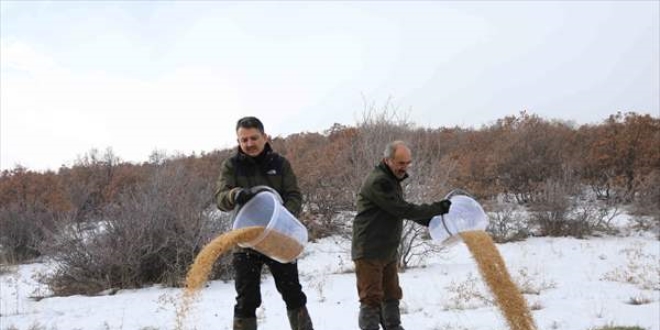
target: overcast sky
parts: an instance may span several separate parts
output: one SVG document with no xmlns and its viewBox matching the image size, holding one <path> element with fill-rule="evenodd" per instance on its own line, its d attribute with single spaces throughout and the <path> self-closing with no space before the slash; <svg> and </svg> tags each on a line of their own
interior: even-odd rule
<svg viewBox="0 0 660 330">
<path fill-rule="evenodd" d="M 81 155 L 93 148 L 104 150 L 110 146 L 123 161 L 145 161 L 153 150 L 189 153 L 235 146 L 234 122 L 245 114 L 261 117 L 269 134 L 280 137 L 299 132 L 321 132 L 336 123 L 354 125 L 362 116 L 366 103 L 381 106 L 388 100 L 407 114 L 410 120 L 425 127 L 477 127 L 526 109 L 545 118 L 596 124 L 618 111 L 633 111 L 660 116 L 660 6 L 658 1 L 458 2 L 242 2 L 104 1 L 46 2 L 1 0 L 0 5 L 0 167 L 5 170 L 18 164 L 39 170 L 69 166 Z"/>
</svg>

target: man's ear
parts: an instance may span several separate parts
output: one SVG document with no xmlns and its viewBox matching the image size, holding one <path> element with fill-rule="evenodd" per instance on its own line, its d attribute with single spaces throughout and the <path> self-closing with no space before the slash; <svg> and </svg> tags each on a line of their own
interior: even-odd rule
<svg viewBox="0 0 660 330">
<path fill-rule="evenodd" d="M 270 142 L 270 136 L 268 134 L 264 133 L 264 137 L 266 141 Z"/>
</svg>

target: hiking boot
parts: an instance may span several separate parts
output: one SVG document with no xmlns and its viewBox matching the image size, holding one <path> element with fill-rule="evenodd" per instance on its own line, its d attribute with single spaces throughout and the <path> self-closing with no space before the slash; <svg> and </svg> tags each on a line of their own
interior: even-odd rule
<svg viewBox="0 0 660 330">
<path fill-rule="evenodd" d="M 299 308 L 287 311 L 287 315 L 289 320 L 290 325 L 292 330 L 313 330 L 312 322 L 307 309 L 305 306 Z"/>
<path fill-rule="evenodd" d="M 256 318 L 242 318 L 234 317 L 233 322 L 233 330 L 256 330 L 257 328 L 257 322 Z"/>
<path fill-rule="evenodd" d="M 380 326 L 379 327 L 380 319 L 380 308 L 366 305 L 362 304 L 360 307 L 358 322 L 359 320 L 359 328 L 362 330 L 378 330 Z"/>
<path fill-rule="evenodd" d="M 381 322 L 385 330 L 405 330 L 401 325 L 400 311 L 399 306 L 399 300 L 391 300 L 383 303 L 381 309 Z"/>
</svg>

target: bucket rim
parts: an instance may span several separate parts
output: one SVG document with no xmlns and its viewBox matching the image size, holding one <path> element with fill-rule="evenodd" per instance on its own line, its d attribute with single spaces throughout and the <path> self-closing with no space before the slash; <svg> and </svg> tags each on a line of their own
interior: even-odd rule
<svg viewBox="0 0 660 330">
<path fill-rule="evenodd" d="M 461 240 L 459 233 L 462 231 L 455 227 L 453 223 L 448 222 L 444 214 L 433 217 L 432 221 L 439 230 L 430 231 L 432 238 L 439 241 L 442 244 L 450 245 Z M 463 203 L 468 203 L 470 207 L 474 207 L 479 213 L 484 215 L 487 222 L 488 220 L 488 216 L 483 207 L 472 194 L 460 188 L 458 189 L 454 189 L 445 196 L 445 199 L 455 202 L 461 201 Z M 447 236 L 440 240 L 438 235 L 434 233 L 440 231 L 442 236 Z M 456 230 L 450 230 L 450 228 L 454 229 Z"/>
</svg>

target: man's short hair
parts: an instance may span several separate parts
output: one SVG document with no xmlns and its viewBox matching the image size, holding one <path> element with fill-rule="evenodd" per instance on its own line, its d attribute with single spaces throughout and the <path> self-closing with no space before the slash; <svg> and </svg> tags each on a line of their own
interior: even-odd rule
<svg viewBox="0 0 660 330">
<path fill-rule="evenodd" d="M 254 128 L 258 129 L 261 133 L 264 133 L 264 127 L 262 123 L 258 118 L 251 116 L 247 116 L 238 120 L 237 124 L 236 125 L 236 130 L 237 132 L 239 128 Z"/>
<path fill-rule="evenodd" d="M 384 157 L 388 159 L 393 159 L 395 153 L 397 149 L 401 146 L 408 148 L 406 143 L 404 141 L 400 140 L 396 140 L 387 144 L 383 154 Z"/>
</svg>

